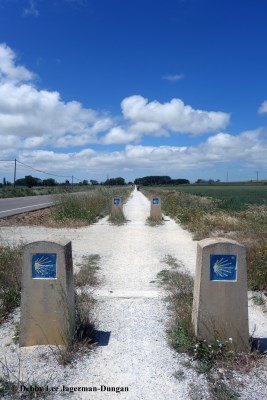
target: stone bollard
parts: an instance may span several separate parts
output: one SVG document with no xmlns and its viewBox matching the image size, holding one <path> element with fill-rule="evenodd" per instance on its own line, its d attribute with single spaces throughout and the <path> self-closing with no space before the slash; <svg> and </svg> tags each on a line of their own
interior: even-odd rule
<svg viewBox="0 0 267 400">
<path fill-rule="evenodd" d="M 155 195 L 151 196 L 151 203 L 150 216 L 151 220 L 156 221 L 161 221 L 162 219 L 161 204 L 161 200 L 159 196 L 158 195 Z"/>
<path fill-rule="evenodd" d="M 112 204 L 111 215 L 114 217 L 118 217 L 123 216 L 123 210 L 122 201 L 122 197 L 120 196 L 114 196 L 112 200 Z"/>
<path fill-rule="evenodd" d="M 225 341 L 231 339 L 236 350 L 241 351 L 245 351 L 249 350 L 248 310 L 246 256 L 245 247 L 234 241 L 222 238 L 204 239 L 199 242 L 197 248 L 197 256 L 192 317 L 193 324 L 196 337 L 211 343 L 217 339 L 221 341 Z"/>
<path fill-rule="evenodd" d="M 66 241 L 58 243 L 47 241 L 40 241 L 31 243 L 25 246 L 23 258 L 22 281 L 21 304 L 20 335 L 20 346 L 45 345 L 50 344 L 61 345 L 65 345 L 74 332 L 75 328 L 75 305 L 73 276 L 72 253 L 71 242 Z"/>
</svg>

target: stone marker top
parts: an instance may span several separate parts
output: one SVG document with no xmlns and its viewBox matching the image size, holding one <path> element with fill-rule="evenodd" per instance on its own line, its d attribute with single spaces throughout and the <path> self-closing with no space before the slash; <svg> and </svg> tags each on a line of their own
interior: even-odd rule
<svg viewBox="0 0 267 400">
<path fill-rule="evenodd" d="M 57 238 L 56 242 L 54 237 L 48 237 L 46 238 L 48 239 L 39 241 L 31 242 L 25 245 L 24 248 L 29 247 L 33 247 L 37 245 L 43 244 L 44 245 L 48 244 L 48 243 L 53 245 L 63 247 L 69 244 L 71 241 L 67 239 L 62 238 L 58 239 Z"/>
<path fill-rule="evenodd" d="M 204 247 L 213 246 L 211 245 L 219 244 L 220 246 L 225 243 L 226 245 L 231 244 L 236 246 L 237 245 L 240 247 L 246 247 L 234 240 L 226 238 L 222 238 L 218 237 L 220 238 L 209 238 L 198 241 L 198 245 L 203 248 Z"/>
</svg>

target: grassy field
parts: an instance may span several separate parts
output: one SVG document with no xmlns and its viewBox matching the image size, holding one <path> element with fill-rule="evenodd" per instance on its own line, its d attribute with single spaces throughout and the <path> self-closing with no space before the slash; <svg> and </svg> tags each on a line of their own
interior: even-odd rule
<svg viewBox="0 0 267 400">
<path fill-rule="evenodd" d="M 226 237 L 237 241 L 246 246 L 248 267 L 248 285 L 251 290 L 267 290 L 267 186 L 201 186 L 197 187 L 192 185 L 173 188 L 165 187 L 143 188 L 144 194 L 149 195 L 157 193 L 161 195 L 163 212 L 179 222 L 193 233 L 194 239 L 199 240 L 210 237 Z M 185 191 L 194 191 L 194 195 Z"/>
<path fill-rule="evenodd" d="M 267 205 L 267 185 L 251 185 L 247 184 L 239 185 L 230 184 L 228 185 L 182 185 L 170 188 L 171 187 L 160 187 L 159 189 L 169 190 L 173 190 L 194 195 L 216 199 L 219 201 L 219 207 L 223 209 L 234 209 L 238 210 L 243 209 L 249 205 L 263 205 L 263 204 Z"/>
</svg>

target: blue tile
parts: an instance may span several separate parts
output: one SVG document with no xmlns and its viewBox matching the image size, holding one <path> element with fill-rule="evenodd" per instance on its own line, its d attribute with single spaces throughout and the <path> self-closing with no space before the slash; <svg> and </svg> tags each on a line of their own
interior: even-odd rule
<svg viewBox="0 0 267 400">
<path fill-rule="evenodd" d="M 55 279 L 57 276 L 57 272 L 56 263 L 57 255 L 55 254 L 41 253 L 37 253 L 32 256 L 32 278 L 46 278 Z"/>
<path fill-rule="evenodd" d="M 236 255 L 211 255 L 210 258 L 210 280 L 213 281 L 236 281 L 237 275 Z"/>
<path fill-rule="evenodd" d="M 153 198 L 153 202 L 152 200 L 153 204 L 154 205 L 159 205 L 159 198 Z"/>
<path fill-rule="evenodd" d="M 114 205 L 119 205 L 120 203 L 120 198 L 114 198 Z"/>
</svg>

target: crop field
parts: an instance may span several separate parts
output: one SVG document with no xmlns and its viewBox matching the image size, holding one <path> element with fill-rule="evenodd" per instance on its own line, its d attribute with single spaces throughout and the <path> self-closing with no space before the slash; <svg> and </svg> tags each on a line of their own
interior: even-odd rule
<svg viewBox="0 0 267 400">
<path fill-rule="evenodd" d="M 158 189 L 171 191 L 173 190 L 194 195 L 216 199 L 220 200 L 219 208 L 224 209 L 240 210 L 247 207 L 249 205 L 267 205 L 267 185 L 249 185 L 245 184 L 235 185 L 230 184 L 228 185 L 182 185 L 174 187 L 163 186 Z"/>
</svg>

